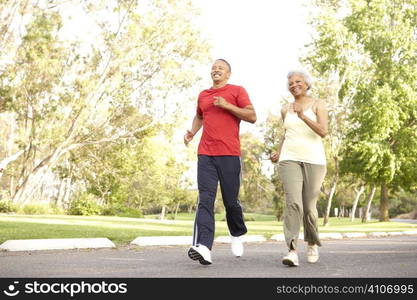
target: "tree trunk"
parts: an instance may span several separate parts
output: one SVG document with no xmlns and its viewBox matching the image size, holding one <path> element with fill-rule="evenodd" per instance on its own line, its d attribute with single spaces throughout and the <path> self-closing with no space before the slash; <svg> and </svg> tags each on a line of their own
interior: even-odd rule
<svg viewBox="0 0 417 300">
<path fill-rule="evenodd" d="M 333 179 L 332 185 L 327 201 L 326 212 L 323 219 L 323 226 L 327 226 L 329 225 L 329 221 L 330 213 L 331 209 L 332 199 L 335 193 L 337 185 L 339 173 L 339 162 L 337 157 L 335 155 L 334 159 L 335 163 L 335 175 Z"/>
<path fill-rule="evenodd" d="M 386 184 L 382 184 L 381 187 L 380 207 L 380 215 L 379 220 L 380 222 L 389 221 L 389 210 L 388 212 L 389 206 L 389 201 L 388 197 L 389 193 L 389 190 Z"/>
<path fill-rule="evenodd" d="M 68 207 L 69 201 L 71 194 L 72 179 L 70 176 L 68 179 L 67 177 L 66 183 L 62 205 L 62 208 L 64 208 Z"/>
<path fill-rule="evenodd" d="M 174 217 L 174 221 L 176 219 L 180 204 L 180 202 L 177 202 L 177 204 L 175 210 Z"/>
<path fill-rule="evenodd" d="M 14 154 L 7 157 L 0 161 L 0 180 L 2 176 L 4 171 L 9 164 L 14 161 L 18 159 L 24 152 L 24 150 L 20 150 Z"/>
<path fill-rule="evenodd" d="M 365 188 L 362 184 L 359 190 L 355 189 L 356 193 L 356 196 L 353 205 L 351 213 L 350 221 L 353 222 L 355 218 L 355 216 L 357 205 L 359 201 L 360 197 L 364 191 L 365 189 Z"/>
<path fill-rule="evenodd" d="M 329 195 L 327 201 L 326 212 L 324 216 L 323 222 L 323 226 L 325 226 L 329 225 L 329 221 L 330 213 L 331 209 L 332 199 L 335 193 L 336 189 L 337 182 L 333 182 Z"/>
<path fill-rule="evenodd" d="M 35 171 L 27 176 L 26 180 L 23 183 L 16 191 L 15 195 L 13 196 L 12 201 L 14 203 L 23 205 L 31 200 L 35 194 L 41 188 L 45 173 L 46 173 L 44 168 Z"/>
<path fill-rule="evenodd" d="M 164 220 L 165 219 L 166 205 L 163 205 L 161 210 L 160 219 L 160 220 Z"/>
<path fill-rule="evenodd" d="M 365 211 L 362 218 L 362 223 L 363 223 L 367 222 L 370 212 L 371 205 L 374 195 L 376 191 L 376 186 L 374 185 L 373 184 L 370 192 L 367 198 L 367 202 L 366 206 Z"/>
<path fill-rule="evenodd" d="M 15 177 L 12 175 L 10 178 L 9 188 L 9 192 L 10 198 L 15 194 L 16 190 Z"/>
<path fill-rule="evenodd" d="M 65 191 L 66 183 L 66 178 L 63 178 L 60 183 L 60 184 L 59 188 L 58 193 L 55 204 L 57 207 L 61 207 L 62 205 Z"/>
</svg>

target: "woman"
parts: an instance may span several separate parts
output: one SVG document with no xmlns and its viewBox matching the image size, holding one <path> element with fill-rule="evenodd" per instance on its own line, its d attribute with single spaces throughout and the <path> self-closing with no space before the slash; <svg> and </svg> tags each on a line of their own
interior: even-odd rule
<svg viewBox="0 0 417 300">
<path fill-rule="evenodd" d="M 328 123 L 327 111 L 324 101 L 313 99 L 307 94 L 311 87 L 311 80 L 307 73 L 300 71 L 293 71 L 288 73 L 288 89 L 294 98 L 294 102 L 290 103 L 282 108 L 281 114 L 285 131 L 279 144 L 277 152 L 272 153 L 271 162 L 279 162 L 280 179 L 283 184 L 286 204 L 284 216 L 284 233 L 289 252 L 282 260 L 283 264 L 290 266 L 298 266 L 297 244 L 301 223 L 304 228 L 304 240 L 308 243 L 307 258 L 309 263 L 316 263 L 319 257 L 318 248 L 321 244 L 318 231 L 318 215 L 316 205 L 319 192 L 326 173 L 326 159 L 322 139 L 327 135 Z"/>
</svg>

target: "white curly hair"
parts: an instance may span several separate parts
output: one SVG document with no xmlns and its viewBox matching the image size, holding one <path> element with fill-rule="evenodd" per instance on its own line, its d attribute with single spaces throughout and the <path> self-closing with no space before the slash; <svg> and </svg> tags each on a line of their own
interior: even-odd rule
<svg viewBox="0 0 417 300">
<path fill-rule="evenodd" d="M 310 75 L 305 71 L 299 70 L 291 70 L 287 75 L 287 79 L 289 79 L 293 76 L 295 75 L 303 77 L 308 87 L 307 90 L 310 90 L 312 86 L 312 79 Z M 287 87 L 289 87 L 288 84 Z"/>
</svg>

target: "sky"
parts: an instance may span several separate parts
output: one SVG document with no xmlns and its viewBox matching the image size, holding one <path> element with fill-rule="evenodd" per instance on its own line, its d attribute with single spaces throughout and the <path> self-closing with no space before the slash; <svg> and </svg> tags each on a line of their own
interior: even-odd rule
<svg viewBox="0 0 417 300">
<path fill-rule="evenodd" d="M 232 65 L 232 73 L 229 83 L 244 86 L 248 93 L 257 113 L 258 123 L 264 122 L 270 113 L 279 117 L 280 107 L 280 101 L 283 97 L 291 98 L 287 88 L 287 73 L 292 70 L 304 69 L 299 60 L 303 47 L 310 41 L 311 29 L 307 24 L 309 11 L 305 4 L 311 1 L 303 0 L 282 1 L 274 0 L 192 0 L 193 4 L 202 10 L 197 22 L 201 27 L 202 33 L 208 40 L 212 47 L 211 53 L 212 59 L 225 58 Z M 241 133 L 250 132 L 261 138 L 259 127 L 245 122 L 241 122 Z M 186 129 L 190 128 L 195 109 L 190 111 L 188 120 L 183 128 L 179 129 L 178 138 L 181 139 Z M 208 89 L 212 83 L 210 76 L 211 63 L 201 74 Z M 186 175 L 190 179 L 196 179 L 196 162 L 190 162 L 190 168 Z M 271 161 L 264 161 L 263 171 L 267 174 L 272 174 L 273 168 Z M 201 132 L 194 137 L 192 149 L 196 151 Z"/>
<path fill-rule="evenodd" d="M 280 100 L 284 97 L 290 97 L 286 87 L 287 80 L 286 75 L 290 70 L 303 69 L 299 62 L 299 58 L 305 45 L 310 41 L 310 28 L 307 24 L 309 9 L 306 5 L 312 2 L 308 0 L 294 0 L 288 1 L 265 0 L 191 0 L 194 6 L 202 13 L 193 20 L 200 29 L 203 36 L 212 47 L 211 54 L 212 59 L 225 58 L 231 65 L 233 70 L 229 83 L 243 86 L 247 91 L 256 110 L 259 123 L 265 120 L 270 112 L 279 116 Z M 77 17 L 62 30 L 65 37 L 69 38 L 74 35 L 78 38 L 83 37 L 88 41 L 90 36 L 97 34 L 93 21 L 81 13 L 80 7 L 73 7 L 69 1 L 63 13 Z M 210 87 L 212 83 L 210 76 L 211 63 L 201 69 L 200 76 L 204 79 L 203 86 Z M 241 132 L 249 131 L 258 134 L 260 128 L 242 121 L 241 126 Z M 181 130 L 185 131 L 190 125 L 196 109 L 190 106 L 186 114 L 189 119 Z"/>
<path fill-rule="evenodd" d="M 247 91 L 256 110 L 259 124 L 267 119 L 269 112 L 279 117 L 280 101 L 283 97 L 291 98 L 286 86 L 288 72 L 295 69 L 303 69 L 299 62 L 299 58 L 305 45 L 310 41 L 311 30 L 307 23 L 309 10 L 307 6 L 311 1 L 305 0 L 294 0 L 288 1 L 270 0 L 191 0 L 195 7 L 199 8 L 201 13 L 194 21 L 212 47 L 211 54 L 212 59 L 225 58 L 232 65 L 232 73 L 229 83 L 243 86 Z M 183 134 L 190 128 L 196 109 L 191 105 L 185 111 L 184 122 L 180 122 L 175 138 L 179 151 L 178 156 L 186 156 L 186 151 L 182 143 Z M 74 26 L 83 32 L 83 36 L 87 39 L 89 35 L 86 29 L 92 30 L 91 19 L 81 18 L 82 14 L 77 14 L 76 22 L 67 27 L 68 32 L 64 33 L 68 37 L 74 34 Z M 261 138 L 259 125 L 241 122 L 241 133 L 250 132 Z M 203 86 L 209 88 L 212 83 L 210 76 L 211 63 L 201 69 L 200 75 L 203 79 Z M 198 143 L 201 133 L 201 129 L 192 142 L 191 150 L 196 153 Z M 195 178 L 195 162 L 190 162 L 191 169 L 187 176 Z M 68 14 L 73 15 L 75 7 L 68 10 Z M 267 163 L 266 168 L 271 169 L 272 165 Z M 194 98 L 197 100 L 198 90 Z"/>
<path fill-rule="evenodd" d="M 240 85 L 246 89 L 256 110 L 259 121 L 264 121 L 268 115 L 268 112 L 278 115 L 280 108 L 280 98 L 289 96 L 286 86 L 287 80 L 286 75 L 290 70 L 299 69 L 304 69 L 298 61 L 304 47 L 310 40 L 310 30 L 307 24 L 308 12 L 306 4 L 311 1 L 301 0 L 284 1 L 270 0 L 192 0 L 193 4 L 202 10 L 199 20 L 203 35 L 207 37 L 212 47 L 211 55 L 213 59 L 220 58 L 226 59 L 232 65 L 232 75 L 228 83 Z M 253 125 L 242 122 L 241 127 L 241 132 L 249 131 L 256 132 L 257 130 Z M 210 71 L 211 65 L 209 65 L 202 77 L 207 79 L 207 87 L 211 86 Z"/>
</svg>

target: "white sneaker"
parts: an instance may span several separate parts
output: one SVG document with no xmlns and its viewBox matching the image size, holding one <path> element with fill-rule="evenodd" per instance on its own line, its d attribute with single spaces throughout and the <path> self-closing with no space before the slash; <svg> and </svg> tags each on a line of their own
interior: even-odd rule
<svg viewBox="0 0 417 300">
<path fill-rule="evenodd" d="M 237 257 L 241 257 L 243 254 L 244 250 L 243 243 L 240 237 L 238 237 L 230 236 L 231 240 L 231 249 L 233 254 Z"/>
<path fill-rule="evenodd" d="M 189 257 L 193 260 L 199 260 L 200 264 L 204 265 L 208 265 L 212 264 L 211 256 L 211 252 L 210 251 L 206 246 L 199 244 L 200 245 L 193 246 L 189 249 L 188 254 Z"/>
<path fill-rule="evenodd" d="M 291 266 L 299 266 L 298 256 L 296 252 L 297 251 L 291 250 L 287 255 L 283 257 L 282 262 L 284 265 Z"/>
<path fill-rule="evenodd" d="M 311 245 L 313 246 L 308 245 L 307 250 L 307 261 L 310 263 L 316 263 L 318 261 L 319 257 L 318 246 L 316 245 Z"/>
</svg>

